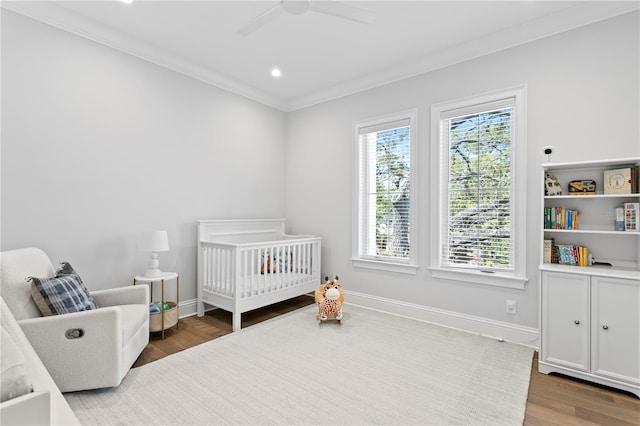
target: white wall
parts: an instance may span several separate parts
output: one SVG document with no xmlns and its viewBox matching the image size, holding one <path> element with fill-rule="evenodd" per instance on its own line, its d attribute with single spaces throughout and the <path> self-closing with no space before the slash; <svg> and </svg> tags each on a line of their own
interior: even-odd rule
<svg viewBox="0 0 640 426">
<path fill-rule="evenodd" d="M 55 263 L 66 260 L 74 266 L 90 289 L 130 285 L 135 274 L 144 272 L 148 254 L 138 250 L 139 233 L 145 229 L 167 229 L 171 251 L 159 254 L 162 269 L 181 273 L 181 300 L 195 299 L 197 219 L 284 217 L 284 190 L 285 114 L 273 109 L 88 40 L 4 10 L 2 18 L 1 250 L 30 246 L 43 248 Z"/>
<path fill-rule="evenodd" d="M 378 88 L 288 114 L 287 132 L 287 214 L 294 232 L 308 232 L 323 236 L 323 274 L 339 275 L 347 290 L 406 303 L 533 328 L 538 326 L 538 288 L 540 184 L 540 165 L 543 161 L 542 146 L 555 145 L 554 162 L 640 156 L 639 115 L 639 13 L 632 13 L 610 20 Z M 529 280 L 524 291 L 433 279 L 426 268 L 429 255 L 429 207 L 428 203 L 430 138 L 429 117 L 431 104 L 521 85 L 528 86 L 527 181 L 527 273 Z M 351 265 L 352 125 L 357 121 L 415 107 L 419 110 L 418 230 L 420 271 L 415 276 L 356 269 Z M 505 299 L 516 299 L 518 311 L 515 316 L 505 313 Z"/>
</svg>

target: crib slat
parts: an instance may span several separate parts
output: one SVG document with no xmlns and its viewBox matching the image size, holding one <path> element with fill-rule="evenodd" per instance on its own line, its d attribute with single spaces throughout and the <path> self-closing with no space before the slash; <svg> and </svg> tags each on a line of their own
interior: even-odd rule
<svg viewBox="0 0 640 426">
<path fill-rule="evenodd" d="M 227 278 L 228 276 L 228 252 L 223 249 L 219 250 L 220 255 L 219 264 L 218 262 L 219 268 L 219 280 L 222 291 L 222 293 L 226 295 L 230 295 L 230 291 L 229 282 Z"/>
<path fill-rule="evenodd" d="M 307 267 L 308 251 L 309 246 L 307 245 L 306 244 L 303 248 L 302 255 L 303 256 L 301 272 L 305 274 L 307 273 L 306 268 Z"/>
<path fill-rule="evenodd" d="M 227 295 L 234 297 L 236 289 L 234 285 L 237 277 L 233 274 L 232 270 L 234 261 L 233 251 L 229 250 L 230 251 L 225 251 L 225 282 L 227 290 Z"/>
<path fill-rule="evenodd" d="M 214 276 L 216 291 L 222 294 L 225 294 L 224 283 L 224 252 L 220 248 L 216 248 L 216 255 L 214 259 L 215 264 L 215 268 L 214 270 L 215 276 Z"/>
<path fill-rule="evenodd" d="M 237 272 L 235 275 L 235 287 L 234 289 L 238 298 L 240 299 L 244 298 L 244 285 L 242 265 L 243 265 L 243 253 L 244 251 L 240 249 L 236 254 L 235 260 L 238 262 L 235 268 Z"/>
<path fill-rule="evenodd" d="M 288 250 L 288 246 L 282 246 L 281 249 L 281 265 L 280 265 L 282 272 L 281 281 L 280 285 L 282 289 L 288 287 L 288 282 L 289 270 L 288 272 L 289 264 L 289 260 L 288 258 L 289 254 Z"/>
<path fill-rule="evenodd" d="M 218 248 L 212 248 L 210 255 L 210 264 L 209 275 L 211 290 L 216 292 L 220 292 L 220 289 L 218 287 L 218 283 L 216 277 L 217 264 Z"/>
<path fill-rule="evenodd" d="M 288 288 L 291 284 L 291 273 L 290 269 L 291 263 L 290 265 L 291 259 L 290 260 L 291 251 L 291 244 L 283 247 L 283 275 L 284 273 L 283 280 L 283 287 Z"/>
<path fill-rule="evenodd" d="M 282 251 L 282 247 L 280 246 L 276 248 L 276 255 L 275 253 L 276 259 L 276 270 L 275 281 L 276 279 L 275 288 L 276 290 L 281 288 L 282 286 L 282 269 L 283 264 Z"/>
<path fill-rule="evenodd" d="M 265 292 L 271 292 L 272 290 L 273 285 L 274 267 L 274 252 L 273 247 L 268 248 L 269 254 L 269 260 L 270 258 L 269 266 L 270 270 L 268 276 L 268 286 L 265 286 Z"/>
<path fill-rule="evenodd" d="M 220 268 L 221 280 L 221 285 L 223 289 L 223 294 L 227 295 L 231 295 L 231 289 L 229 277 L 229 262 L 230 260 L 228 256 L 228 252 L 225 250 L 221 250 Z"/>
<path fill-rule="evenodd" d="M 241 292 L 241 298 L 252 297 L 250 285 L 247 281 L 248 273 L 248 258 L 249 252 L 242 250 L 242 258 L 240 268 L 240 275 L 237 279 L 241 281 L 241 283 L 239 287 Z"/>
<path fill-rule="evenodd" d="M 254 279 L 254 275 L 253 274 L 255 270 L 254 267 L 255 263 L 254 256 L 254 250 L 249 250 L 248 253 L 248 259 L 247 270 L 246 272 L 248 276 L 249 286 L 250 295 L 253 296 L 255 295 L 254 287 L 255 287 Z"/>
<path fill-rule="evenodd" d="M 297 277 L 294 285 L 296 285 L 300 284 L 300 280 L 301 280 L 299 272 L 300 271 L 299 258 L 299 254 L 301 246 L 299 245 L 295 245 L 293 249 L 292 264 L 292 270 L 293 274 Z"/>
<path fill-rule="evenodd" d="M 253 249 L 252 252 L 252 263 L 250 271 L 252 278 L 252 286 L 253 294 L 255 295 L 259 294 L 259 290 L 258 286 L 259 284 L 258 278 L 259 280 L 259 272 L 261 261 L 260 254 L 259 250 Z"/>
<path fill-rule="evenodd" d="M 251 290 L 249 270 L 249 262 L 250 252 L 244 249 L 240 252 L 242 253 L 241 260 L 240 271 L 242 283 L 242 292 L 246 298 L 251 297 L 252 295 Z"/>
<path fill-rule="evenodd" d="M 293 247 L 295 247 L 291 244 L 287 245 L 285 252 L 286 254 L 286 273 L 287 277 L 286 281 L 286 287 L 290 287 L 295 284 L 294 279 L 295 279 L 293 273 L 292 275 Z"/>
<path fill-rule="evenodd" d="M 212 284 L 213 290 L 217 293 L 221 293 L 220 282 L 220 249 L 216 247 L 213 251 L 211 259 L 212 264 L 210 273 L 211 273 Z"/>
<path fill-rule="evenodd" d="M 233 261 L 233 253 L 227 250 L 223 251 L 224 255 L 224 283 L 227 295 L 233 297 L 234 292 L 233 281 L 233 276 L 231 270 L 232 265 Z"/>
<path fill-rule="evenodd" d="M 210 291 L 211 289 L 210 271 L 211 265 L 210 256 L 211 258 L 211 249 L 206 247 L 205 247 L 203 255 L 203 261 L 204 265 L 203 274 L 203 285 L 205 290 Z"/>
<path fill-rule="evenodd" d="M 235 267 L 236 272 L 235 277 L 236 284 L 235 287 L 235 291 L 238 299 L 243 299 L 245 296 L 244 288 L 243 265 L 243 260 L 244 250 L 240 249 L 236 255 L 236 259 L 238 263 Z"/>
<path fill-rule="evenodd" d="M 257 294 L 262 294 L 264 291 L 264 287 L 266 282 L 264 275 L 268 273 L 267 269 L 268 265 L 267 253 L 263 248 L 258 249 L 258 253 L 260 265 L 260 273 L 257 290 Z"/>
<path fill-rule="evenodd" d="M 226 294 L 225 290 L 224 281 L 224 252 L 221 248 L 216 248 L 216 255 L 214 259 L 215 263 L 215 283 L 217 292 L 224 295 Z"/>
<path fill-rule="evenodd" d="M 221 287 L 221 278 L 222 272 L 221 267 L 221 252 L 219 248 L 214 248 L 214 255 L 212 260 L 213 262 L 212 275 L 213 273 L 213 283 L 215 291 L 219 293 L 223 293 L 223 289 Z"/>
</svg>

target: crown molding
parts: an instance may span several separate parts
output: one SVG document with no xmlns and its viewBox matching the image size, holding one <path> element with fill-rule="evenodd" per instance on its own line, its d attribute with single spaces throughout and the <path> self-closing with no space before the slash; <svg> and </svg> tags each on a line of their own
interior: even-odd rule
<svg viewBox="0 0 640 426">
<path fill-rule="evenodd" d="M 0 7 L 22 15 L 123 52 L 219 88 L 277 109 L 284 111 L 285 103 L 282 99 L 274 97 L 234 79 L 205 68 L 173 53 L 111 28 L 101 23 L 49 2 L 13 1 L 2 1 Z"/>
<path fill-rule="evenodd" d="M 392 66 L 324 90 L 287 102 L 285 111 L 290 112 L 358 93 L 470 60 L 555 35 L 638 10 L 640 9 L 640 1 L 607 2 L 582 2 L 555 14 L 534 20 L 522 25 L 502 31 L 419 58 Z"/>
<path fill-rule="evenodd" d="M 298 98 L 289 99 L 279 98 L 227 76 L 215 72 L 185 58 L 111 28 L 53 3 L 24 1 L 0 1 L 2 8 L 28 17 L 161 66 L 219 88 L 285 112 L 290 112 L 358 93 L 510 48 L 564 32 L 640 9 L 640 1 L 629 1 L 593 1 L 581 2 L 560 12 L 502 31 L 419 58 L 389 67 L 332 87 L 323 89 Z"/>
</svg>

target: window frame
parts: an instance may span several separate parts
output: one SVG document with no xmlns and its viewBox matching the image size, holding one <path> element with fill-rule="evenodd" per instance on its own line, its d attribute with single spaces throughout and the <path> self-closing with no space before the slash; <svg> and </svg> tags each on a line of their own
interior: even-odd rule
<svg viewBox="0 0 640 426">
<path fill-rule="evenodd" d="M 417 139 L 418 135 L 417 124 L 418 110 L 416 108 L 360 121 L 353 123 L 353 158 L 352 237 L 352 256 L 351 260 L 354 267 L 371 269 L 410 274 L 416 274 L 418 268 L 417 237 L 418 239 L 417 224 L 418 185 L 417 176 Z M 409 194 L 410 198 L 409 209 L 409 255 L 407 259 L 388 258 L 362 255 L 361 238 L 362 227 L 360 221 L 362 215 L 361 208 L 363 208 L 360 177 L 362 165 L 360 161 L 361 155 L 360 130 L 369 127 L 383 126 L 384 124 L 409 120 L 409 169 L 410 187 Z"/>
<path fill-rule="evenodd" d="M 523 289 L 528 279 L 526 275 L 526 158 L 526 84 L 512 88 L 431 105 L 431 122 L 430 219 L 430 250 L 429 269 L 433 277 L 470 283 L 512 288 Z M 514 141 L 511 147 L 511 201 L 512 205 L 511 220 L 513 233 L 512 244 L 514 251 L 512 271 L 501 271 L 465 268 L 442 264 L 443 248 L 444 243 L 441 225 L 445 223 L 445 217 L 448 211 L 443 191 L 448 180 L 449 146 L 444 146 L 440 137 L 443 116 L 454 110 L 465 110 L 472 111 L 507 99 L 513 99 L 512 132 Z"/>
</svg>

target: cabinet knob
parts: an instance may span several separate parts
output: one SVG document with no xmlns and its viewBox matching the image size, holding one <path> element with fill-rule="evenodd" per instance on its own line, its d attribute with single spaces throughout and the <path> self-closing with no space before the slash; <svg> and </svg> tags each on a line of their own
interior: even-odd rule
<svg viewBox="0 0 640 426">
<path fill-rule="evenodd" d="M 575 320 L 574 322 L 577 326 L 578 324 L 579 326 L 580 322 L 579 320 Z"/>
<path fill-rule="evenodd" d="M 608 330 L 609 326 L 608 328 L 608 325 L 604 325 L 601 327 L 605 330 Z"/>
</svg>

